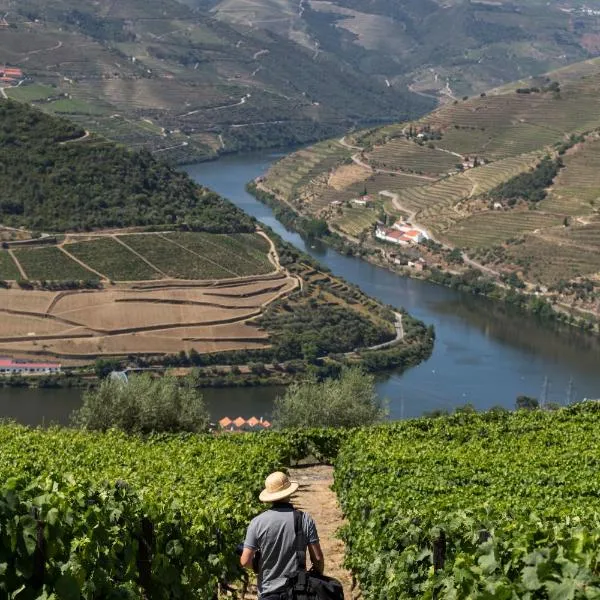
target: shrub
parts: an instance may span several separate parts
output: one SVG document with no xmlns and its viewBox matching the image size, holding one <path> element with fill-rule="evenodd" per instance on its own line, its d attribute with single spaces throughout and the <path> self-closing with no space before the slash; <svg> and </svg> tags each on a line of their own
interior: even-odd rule
<svg viewBox="0 0 600 600">
<path fill-rule="evenodd" d="M 293 383 L 282 397 L 278 397 L 275 402 L 273 420 L 276 427 L 280 429 L 302 427 L 353 427 L 372 424 L 382 419 L 386 413 L 375 391 L 374 378 L 357 367 L 343 369 L 339 379 L 330 379 L 320 382 L 314 377 L 302 382 Z"/>
<path fill-rule="evenodd" d="M 202 432 L 208 429 L 209 417 L 202 396 L 189 385 L 181 386 L 175 377 L 153 378 L 148 374 L 137 376 L 133 375 L 126 381 L 110 378 L 104 380 L 97 389 L 86 392 L 83 399 L 83 406 L 73 414 L 72 420 L 74 425 L 87 429 L 106 431 L 112 428 L 121 429 L 128 433 L 170 432 Z"/>
</svg>

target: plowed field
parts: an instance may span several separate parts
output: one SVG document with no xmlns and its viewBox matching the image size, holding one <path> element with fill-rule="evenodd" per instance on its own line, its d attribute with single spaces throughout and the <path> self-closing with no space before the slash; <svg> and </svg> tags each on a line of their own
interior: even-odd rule
<svg viewBox="0 0 600 600">
<path fill-rule="evenodd" d="M 207 285 L 164 280 L 159 283 L 93 291 L 46 292 L 12 289 L 0 291 L 0 353 L 18 357 L 35 356 L 50 356 L 65 361 L 93 360 L 99 356 L 140 354 L 153 355 L 195 350 L 201 353 L 266 347 L 269 343 L 268 334 L 252 323 L 252 319 L 260 315 L 268 304 L 296 288 L 298 282 L 282 273 L 235 282 Z"/>
</svg>

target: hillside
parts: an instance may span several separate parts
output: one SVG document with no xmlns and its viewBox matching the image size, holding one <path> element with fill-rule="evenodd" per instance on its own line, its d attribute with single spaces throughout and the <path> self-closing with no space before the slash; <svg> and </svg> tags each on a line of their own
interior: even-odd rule
<svg viewBox="0 0 600 600">
<path fill-rule="evenodd" d="M 10 100 L 0 102 L 0 185 L 3 190 L 0 205 L 0 354 L 18 358 L 51 357 L 69 365 L 83 365 L 111 356 L 135 366 L 188 367 L 257 363 L 256 371 L 262 376 L 277 372 L 282 380 L 311 365 L 325 373 L 336 371 L 343 364 L 360 363 L 371 370 L 416 364 L 430 353 L 433 338 L 424 325 L 364 295 L 360 290 L 329 274 L 311 260 L 277 238 L 258 229 L 254 220 L 230 203 L 144 151 L 135 153 L 69 123 Z"/>
<path fill-rule="evenodd" d="M 15 533 L 0 537 L 0 551 L 5 557 L 0 590 L 10 593 L 20 588 L 66 597 L 85 597 L 90 588 L 106 598 L 178 597 L 191 600 L 207 599 L 228 584 L 243 593 L 249 582 L 237 565 L 236 546 L 250 519 L 262 509 L 257 500 L 265 475 L 309 457 L 334 464 L 335 491 L 347 522 L 341 531 L 346 560 L 364 598 L 474 598 L 527 598 L 545 600 L 597 598 L 600 593 L 597 550 L 599 505 L 597 497 L 598 403 L 590 401 L 558 410 L 517 411 L 494 410 L 484 414 L 461 413 L 436 419 L 426 418 L 351 430 L 319 429 L 248 434 L 128 436 L 113 430 L 105 433 L 54 428 L 30 429 L 12 424 L 0 425 L 0 480 L 0 522 L 3 531 Z M 317 518 L 321 536 L 332 536 L 341 516 L 330 497 L 323 503 L 325 483 L 317 478 L 328 470 L 295 469 L 303 487 L 295 498 Z M 323 546 L 342 548 L 328 537 Z"/>
<path fill-rule="evenodd" d="M 567 311 L 582 319 L 599 317 L 600 258 L 597 172 L 600 125 L 600 61 L 595 59 L 444 106 L 417 121 L 358 132 L 345 138 L 323 142 L 288 156 L 273 167 L 260 185 L 303 215 L 326 220 L 330 229 L 358 246 L 358 251 L 375 260 L 383 259 L 391 267 L 479 293 L 503 297 L 519 305 L 528 302 L 520 293 L 527 292 L 548 303 L 559 313 Z M 374 236 L 377 222 L 381 233 L 393 242 L 394 230 L 415 230 L 430 242 L 417 245 L 382 242 Z M 533 302 L 531 309 L 547 312 L 542 304 Z"/>
<path fill-rule="evenodd" d="M 332 54 L 315 57 L 313 52 L 272 31 L 230 25 L 173 0 L 126 0 L 119 3 L 65 0 L 12 2 L 0 0 L 0 13 L 6 17 L 0 23 L 0 63 L 20 68 L 24 75 L 2 83 L 6 96 L 33 103 L 45 111 L 69 116 L 83 127 L 134 147 L 144 146 L 172 162 L 191 161 L 215 157 L 216 153 L 268 146 L 282 146 L 334 135 L 360 123 L 373 123 L 415 116 L 431 108 L 432 101 L 409 92 L 404 85 L 390 90 L 374 77 L 358 73 Z"/>
<path fill-rule="evenodd" d="M 72 122 L 55 118 L 16 102 L 0 100 L 0 160 L 2 164 L 0 183 L 3 193 L 0 203 L 0 223 L 12 227 L 24 227 L 35 230 L 78 231 L 104 227 L 120 227 L 158 225 L 185 225 L 193 229 L 228 233 L 254 231 L 254 223 L 247 215 L 209 190 L 195 184 L 190 178 L 154 158 L 147 152 L 134 152 L 87 133 Z"/>
<path fill-rule="evenodd" d="M 447 100 L 484 91 L 501 83 L 544 72 L 599 54 L 599 26 L 596 12 L 581 0 L 565 0 L 549 3 L 544 0 L 516 0 L 493 2 L 462 0 L 374 0 L 367 2 L 359 0 L 251 0 L 185 0 L 188 4 L 206 9 L 223 21 L 256 29 L 265 28 L 295 41 L 316 52 L 335 56 L 365 76 L 376 75 L 380 81 L 392 87 L 402 87 L 408 83 L 411 88 L 424 96 Z"/>
</svg>

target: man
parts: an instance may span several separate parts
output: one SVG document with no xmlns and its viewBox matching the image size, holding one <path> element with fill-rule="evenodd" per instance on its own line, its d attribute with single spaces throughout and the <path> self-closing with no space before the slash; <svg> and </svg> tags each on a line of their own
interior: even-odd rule
<svg viewBox="0 0 600 600">
<path fill-rule="evenodd" d="M 258 592 L 260 600 L 282 600 L 288 596 L 282 591 L 288 578 L 296 574 L 299 569 L 306 570 L 305 552 L 308 547 L 313 570 L 323 574 L 324 560 L 314 520 L 306 513 L 302 513 L 302 527 L 299 533 L 299 545 L 304 551 L 304 562 L 299 566 L 295 542 L 296 538 L 294 523 L 294 509 L 289 498 L 297 491 L 299 484 L 289 479 L 287 475 L 281 472 L 274 472 L 265 480 L 265 488 L 259 495 L 260 501 L 272 503 L 271 507 L 252 520 L 248 528 L 240 561 L 243 567 L 248 568 L 252 566 L 256 553 L 260 552 L 258 559 Z"/>
</svg>

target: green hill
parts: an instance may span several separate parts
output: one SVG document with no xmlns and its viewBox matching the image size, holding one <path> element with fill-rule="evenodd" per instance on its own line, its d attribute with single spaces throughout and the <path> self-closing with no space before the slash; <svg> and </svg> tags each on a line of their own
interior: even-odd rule
<svg viewBox="0 0 600 600">
<path fill-rule="evenodd" d="M 0 199 L 0 221 L 3 225 L 48 231 L 77 231 L 111 227 L 186 225 L 193 229 L 220 232 L 254 231 L 253 219 L 214 193 L 196 184 L 186 175 L 153 158 L 148 152 L 135 152 L 101 138 L 86 135 L 80 127 L 68 121 L 49 116 L 24 104 L 0 100 L 0 185 L 2 192 Z"/>
</svg>

